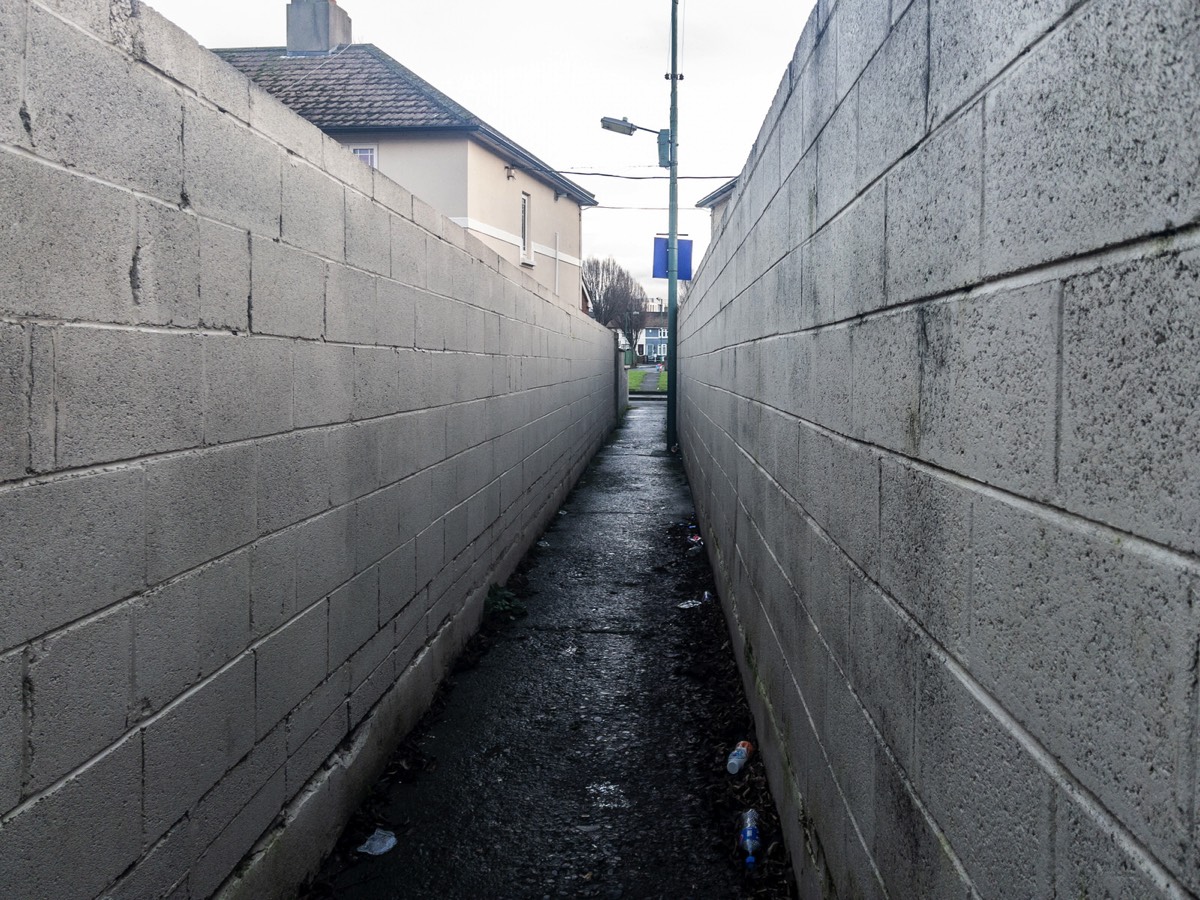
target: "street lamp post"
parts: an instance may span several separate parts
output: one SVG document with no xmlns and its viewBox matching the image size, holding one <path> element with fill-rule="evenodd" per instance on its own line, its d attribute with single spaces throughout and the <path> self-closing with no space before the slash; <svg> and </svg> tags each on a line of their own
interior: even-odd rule
<svg viewBox="0 0 1200 900">
<path fill-rule="evenodd" d="M 667 446 L 668 452 L 673 452 L 677 444 L 677 404 L 679 373 L 676 339 L 678 290 L 678 115 L 677 86 L 679 81 L 677 51 L 678 14 L 679 0 L 672 0 L 671 28 L 670 127 L 669 218 L 667 257 L 668 267 L 668 332 L 667 347 L 668 373 Z"/>
<path fill-rule="evenodd" d="M 679 379 L 676 338 L 678 294 L 678 111 L 677 86 L 682 77 L 678 72 L 678 14 L 679 0 L 671 0 L 671 70 L 666 77 L 671 82 L 670 95 L 670 128 L 657 131 L 636 125 L 623 118 L 602 117 L 601 124 L 604 129 L 627 135 L 639 130 L 658 134 L 660 166 L 669 167 L 669 215 L 667 257 L 668 291 L 668 321 L 667 354 L 668 384 L 666 440 L 668 451 L 673 451 L 677 444 L 677 395 Z"/>
</svg>

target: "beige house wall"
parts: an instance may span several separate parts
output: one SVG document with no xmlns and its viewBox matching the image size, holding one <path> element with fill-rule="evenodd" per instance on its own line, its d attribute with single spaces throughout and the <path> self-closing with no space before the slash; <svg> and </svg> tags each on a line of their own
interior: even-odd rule
<svg viewBox="0 0 1200 900">
<path fill-rule="evenodd" d="M 506 259 L 525 268 L 537 281 L 556 293 L 567 305 L 578 306 L 580 297 L 581 231 L 581 206 L 568 196 L 556 196 L 554 189 L 521 169 L 510 169 L 508 160 L 487 148 L 472 142 L 467 150 L 469 191 L 467 220 L 459 222 L 477 235 Z M 522 260 L 520 245 L 522 193 L 530 197 L 530 223 L 533 246 L 532 260 Z"/>
<path fill-rule="evenodd" d="M 478 237 L 504 259 L 523 268 L 541 284 L 557 294 L 567 306 L 578 307 L 581 294 L 581 206 L 568 196 L 556 196 L 555 190 L 523 170 L 511 168 L 508 159 L 466 137 L 390 138 L 368 133 L 338 135 L 339 142 L 348 147 L 375 147 L 378 169 Z M 521 258 L 521 195 L 529 195 L 533 257 Z"/>
<path fill-rule="evenodd" d="M 463 136 L 441 137 L 413 137 L 396 138 L 367 133 L 336 136 L 338 141 L 348 147 L 376 147 L 377 165 L 379 170 L 448 217 L 457 219 L 466 215 L 468 207 L 467 172 L 469 139 Z"/>
</svg>

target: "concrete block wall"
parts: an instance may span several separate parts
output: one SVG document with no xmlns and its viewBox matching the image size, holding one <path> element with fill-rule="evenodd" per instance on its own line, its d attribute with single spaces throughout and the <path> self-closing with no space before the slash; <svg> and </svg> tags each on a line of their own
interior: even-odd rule
<svg viewBox="0 0 1200 900">
<path fill-rule="evenodd" d="M 504 579 L 544 525 L 616 419 L 614 335 L 546 292 L 428 206 L 283 109 L 138 0 L 0 0 L 0 559 L 0 895 L 16 898 L 280 896 L 309 872 L 477 625 L 488 584 Z"/>
<path fill-rule="evenodd" d="M 1200 743 L 1200 168 L 1200 8 L 1194 2 L 1121 0 L 821 0 L 808 23 L 740 178 L 735 199 L 680 311 L 681 444 L 732 627 L 804 897 L 1192 897 L 1200 895 L 1197 774 Z"/>
</svg>

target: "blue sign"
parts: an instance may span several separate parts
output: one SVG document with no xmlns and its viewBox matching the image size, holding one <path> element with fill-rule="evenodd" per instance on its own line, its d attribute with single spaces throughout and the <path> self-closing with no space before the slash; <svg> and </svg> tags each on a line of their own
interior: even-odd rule
<svg viewBox="0 0 1200 900">
<path fill-rule="evenodd" d="M 693 242 L 689 239 L 678 239 L 677 245 L 678 267 L 678 276 L 680 280 L 687 281 L 692 280 L 692 248 Z M 667 253 L 668 237 L 656 237 L 654 243 L 653 278 L 668 278 L 668 268 Z"/>
</svg>

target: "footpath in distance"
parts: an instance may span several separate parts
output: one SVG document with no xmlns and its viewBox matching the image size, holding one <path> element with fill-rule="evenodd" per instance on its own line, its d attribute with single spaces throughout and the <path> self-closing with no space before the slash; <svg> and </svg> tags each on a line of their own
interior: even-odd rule
<svg viewBox="0 0 1200 900">
<path fill-rule="evenodd" d="M 679 460 L 663 454 L 665 405 L 649 403 L 632 408 L 613 440 L 598 454 L 552 525 L 503 592 L 495 592 L 491 608 L 502 614 L 524 607 L 528 614 L 477 639 L 448 691 L 405 744 L 304 897 L 373 900 L 384 898 L 616 897 L 641 898 L 791 897 L 794 884 L 757 754 L 736 776 L 726 772 L 727 755 L 739 740 L 755 740 L 718 602 L 702 598 L 713 586 L 706 558 L 696 544 L 691 496 Z M 763 840 L 754 876 L 748 876 L 736 839 L 744 810 L 756 806 Z M 356 850 L 377 827 L 397 834 L 397 846 L 376 857 Z"/>
</svg>

